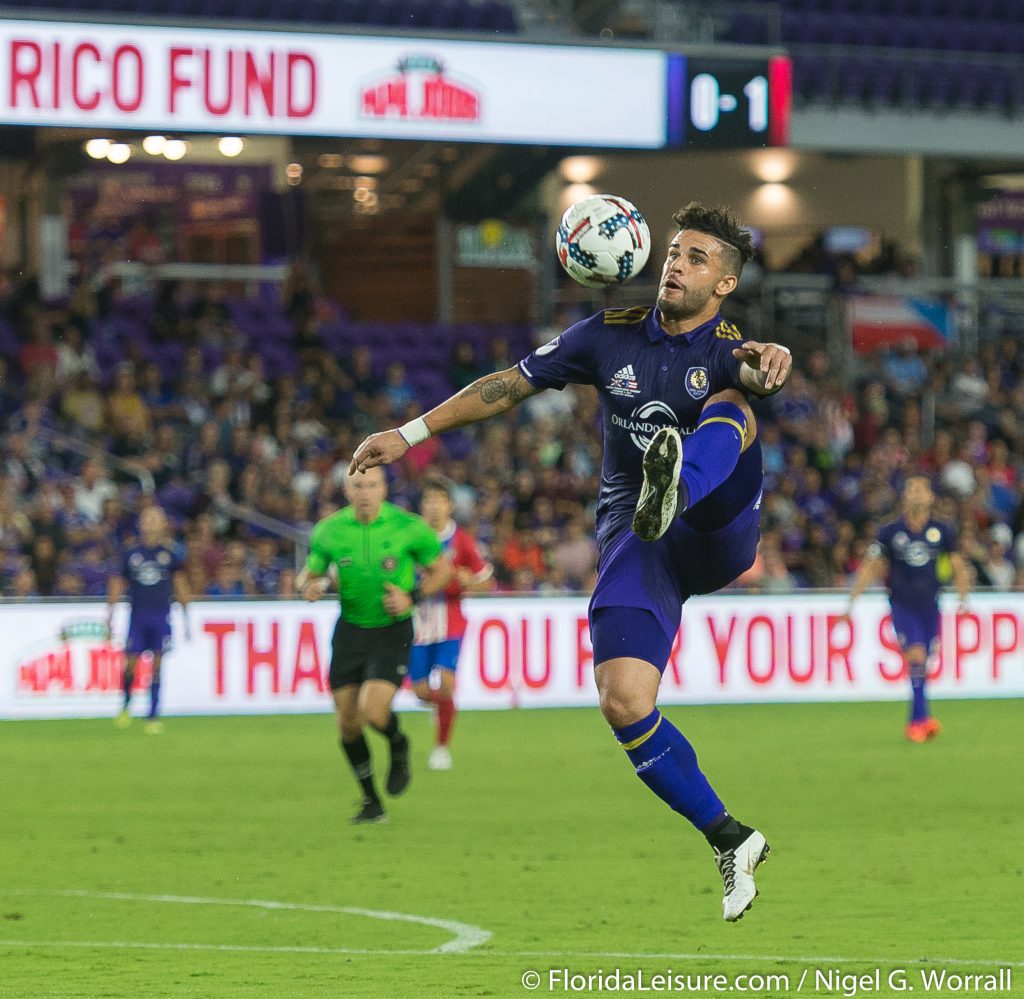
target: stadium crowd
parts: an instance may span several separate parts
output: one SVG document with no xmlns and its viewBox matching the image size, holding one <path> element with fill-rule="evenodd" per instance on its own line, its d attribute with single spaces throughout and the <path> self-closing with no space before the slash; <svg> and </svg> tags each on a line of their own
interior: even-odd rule
<svg viewBox="0 0 1024 999">
<path fill-rule="evenodd" d="M 230 301 L 208 291 L 192 297 L 169 285 L 145 305 L 155 338 L 179 349 L 171 366 L 124 345 L 116 359 L 98 349 L 96 327 L 117 310 L 118 288 L 85 286 L 58 308 L 41 305 L 33 283 L 8 276 L 0 287 L 0 419 L 4 428 L 0 491 L 0 582 L 4 596 L 100 595 L 143 506 L 164 506 L 187 553 L 187 571 L 194 594 L 294 596 L 295 543 L 279 531 L 307 532 L 315 521 L 342 505 L 347 461 L 365 433 L 403 421 L 437 399 L 422 399 L 404 364 L 392 356 L 385 364 L 364 344 L 340 357 L 319 333 L 323 310 L 301 280 L 286 286 L 276 310 L 293 340 L 277 347 L 274 371 L 233 321 Z M 821 349 L 797 359 L 798 369 L 784 393 L 756 407 L 765 469 L 762 540 L 757 561 L 739 585 L 775 593 L 802 587 L 846 587 L 878 524 L 894 511 L 903 477 L 919 468 L 932 476 L 939 498 L 937 515 L 955 525 L 978 585 L 1024 588 L 1024 356 L 1010 337 L 972 357 L 920 353 L 912 344 L 860 360 L 856 380 L 840 378 Z M 425 475 L 440 472 L 453 482 L 456 516 L 474 531 L 495 567 L 497 589 L 566 594 L 590 588 L 597 565 L 591 522 L 599 483 L 601 442 L 596 392 L 571 387 L 533 397 L 506 418 L 427 442 L 390 471 L 390 499 L 414 508 Z M 445 389 L 458 390 L 486 371 L 515 362 L 505 339 L 463 341 L 454 330 L 452 342 L 434 353 Z"/>
</svg>

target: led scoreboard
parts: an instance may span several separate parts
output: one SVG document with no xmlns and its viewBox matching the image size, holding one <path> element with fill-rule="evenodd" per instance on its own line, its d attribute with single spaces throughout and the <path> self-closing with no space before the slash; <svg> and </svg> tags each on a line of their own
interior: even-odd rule
<svg viewBox="0 0 1024 999">
<path fill-rule="evenodd" d="M 792 94 L 792 62 L 787 56 L 772 56 L 761 59 L 733 59 L 693 57 L 670 53 L 668 57 L 669 85 L 667 89 L 668 134 L 666 143 L 672 147 L 705 148 L 735 148 L 788 145 Z"/>
</svg>

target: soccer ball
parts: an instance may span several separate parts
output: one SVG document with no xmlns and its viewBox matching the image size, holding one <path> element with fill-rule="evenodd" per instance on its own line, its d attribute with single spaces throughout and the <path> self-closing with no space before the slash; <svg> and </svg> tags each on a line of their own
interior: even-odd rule
<svg viewBox="0 0 1024 999">
<path fill-rule="evenodd" d="M 624 283 L 637 275 L 646 263 L 650 252 L 651 238 L 647 223 L 638 209 L 624 198 L 608 194 L 592 195 L 572 205 L 564 214 L 556 232 L 556 250 L 562 266 L 573 279 L 584 286 L 593 288 Z"/>
</svg>

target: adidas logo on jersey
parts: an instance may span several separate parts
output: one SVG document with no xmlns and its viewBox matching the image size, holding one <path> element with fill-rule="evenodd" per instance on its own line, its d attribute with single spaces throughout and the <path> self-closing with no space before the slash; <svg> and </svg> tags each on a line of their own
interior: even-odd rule
<svg viewBox="0 0 1024 999">
<path fill-rule="evenodd" d="M 611 395 L 623 397 L 632 397 L 638 395 L 640 391 L 632 365 L 628 364 L 615 373 L 606 387 Z"/>
</svg>

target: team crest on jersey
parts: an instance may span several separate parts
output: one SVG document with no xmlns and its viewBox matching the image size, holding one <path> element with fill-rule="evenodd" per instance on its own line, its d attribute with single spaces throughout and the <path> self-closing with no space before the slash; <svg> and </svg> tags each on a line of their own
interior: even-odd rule
<svg viewBox="0 0 1024 999">
<path fill-rule="evenodd" d="M 710 385 L 709 376 L 706 367 L 692 367 L 688 369 L 685 380 L 685 387 L 692 398 L 698 400 L 707 395 Z"/>
<path fill-rule="evenodd" d="M 938 543 L 941 538 L 941 533 L 939 529 L 935 527 L 930 527 L 926 532 L 926 540 L 931 543 Z"/>
<path fill-rule="evenodd" d="M 715 327 L 715 334 L 716 338 L 730 340 L 742 340 L 742 335 L 736 326 L 724 320 L 723 320 Z"/>
<path fill-rule="evenodd" d="M 170 555 L 165 551 L 161 551 L 157 556 L 157 561 L 163 566 L 167 566 L 170 562 Z"/>
<path fill-rule="evenodd" d="M 606 386 L 610 394 L 622 397 L 635 397 L 640 391 L 632 365 L 628 364 L 617 371 Z"/>
<path fill-rule="evenodd" d="M 394 556 L 388 556 L 382 560 L 382 567 L 384 571 L 389 572 L 393 571 L 397 566 L 397 558 Z"/>
</svg>

